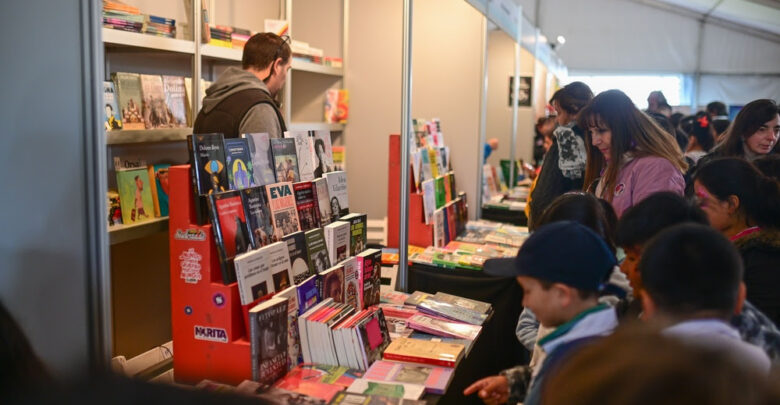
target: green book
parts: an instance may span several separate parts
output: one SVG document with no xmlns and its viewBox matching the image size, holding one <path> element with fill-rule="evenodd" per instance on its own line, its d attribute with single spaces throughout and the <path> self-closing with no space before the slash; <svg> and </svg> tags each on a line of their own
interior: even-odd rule
<svg viewBox="0 0 780 405">
<path fill-rule="evenodd" d="M 444 181 L 445 181 L 444 177 L 437 177 L 434 182 L 435 184 L 435 190 L 436 208 L 438 209 L 442 207 L 446 204 L 446 191 Z"/>
</svg>

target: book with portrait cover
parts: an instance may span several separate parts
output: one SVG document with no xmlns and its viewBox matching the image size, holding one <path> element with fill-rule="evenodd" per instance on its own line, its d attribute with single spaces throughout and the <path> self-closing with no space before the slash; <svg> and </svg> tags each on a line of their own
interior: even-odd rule
<svg viewBox="0 0 780 405">
<path fill-rule="evenodd" d="M 272 384 L 286 374 L 288 370 L 287 357 L 287 323 L 288 303 L 286 298 L 274 297 L 261 303 L 249 310 L 250 330 L 250 347 L 252 366 L 252 376 L 254 380 L 263 384 Z"/>
<path fill-rule="evenodd" d="M 317 130 L 309 132 L 313 139 L 313 148 L 315 156 L 315 162 L 314 177 L 317 178 L 323 177 L 325 173 L 328 173 L 334 170 L 333 155 L 330 131 L 328 130 Z"/>
<path fill-rule="evenodd" d="M 306 246 L 308 254 L 309 271 L 311 275 L 321 273 L 331 267 L 325 236 L 322 228 L 316 228 L 306 232 L 305 235 Z"/>
<path fill-rule="evenodd" d="M 317 200 L 313 183 L 310 181 L 301 181 L 303 182 L 294 183 L 293 188 L 301 230 L 306 231 L 320 227 L 319 210 L 317 206 Z"/>
<path fill-rule="evenodd" d="M 162 79 L 166 104 L 167 108 L 170 113 L 170 123 L 172 127 L 188 127 L 188 112 L 185 86 L 183 77 L 179 76 L 173 76 L 163 75 Z"/>
<path fill-rule="evenodd" d="M 354 256 L 361 252 L 365 249 L 367 242 L 367 215 L 365 214 L 352 213 L 338 219 L 341 221 L 345 221 L 350 223 L 350 248 L 349 255 Z"/>
<path fill-rule="evenodd" d="M 275 183 L 276 181 L 276 175 L 269 134 L 267 133 L 246 133 L 241 136 L 246 139 L 249 147 L 253 170 L 254 185 L 260 186 Z"/>
<path fill-rule="evenodd" d="M 357 260 L 355 257 L 349 257 L 340 264 L 344 266 L 344 292 L 345 296 L 344 302 L 353 307 L 357 311 L 363 308 L 361 293 L 362 287 Z"/>
<path fill-rule="evenodd" d="M 299 308 L 299 315 L 304 313 L 319 303 L 320 300 L 317 282 L 319 275 L 313 275 L 296 286 Z"/>
<path fill-rule="evenodd" d="M 253 177 L 253 170 L 248 143 L 246 139 L 240 138 L 233 138 L 229 139 L 224 139 L 225 159 L 229 188 L 232 190 L 239 190 L 254 186 Z"/>
<path fill-rule="evenodd" d="M 114 81 L 118 97 L 119 110 L 115 112 L 121 119 L 123 129 L 132 130 L 145 129 L 142 107 L 143 98 L 142 98 L 140 74 L 134 73 L 118 72 L 112 74 L 112 81 Z"/>
<path fill-rule="evenodd" d="M 283 137 L 294 139 L 295 145 L 300 181 L 312 181 L 316 177 L 314 176 L 315 158 L 313 144 L 313 138 L 309 136 L 309 131 L 286 131 Z"/>
<path fill-rule="evenodd" d="M 310 268 L 305 236 L 303 232 L 299 231 L 286 235 L 283 239 L 287 245 L 291 264 L 294 284 L 298 284 L 310 276 Z"/>
<path fill-rule="evenodd" d="M 140 77 L 143 100 L 142 107 L 142 112 L 144 121 L 145 129 L 167 128 L 171 127 L 170 117 L 166 103 L 162 79 L 161 75 L 153 75 L 141 74 Z"/>
<path fill-rule="evenodd" d="M 271 146 L 273 157 L 274 168 L 277 182 L 298 182 L 300 181 L 296 151 L 295 140 L 290 138 L 275 138 L 271 140 Z"/>
<path fill-rule="evenodd" d="M 224 284 L 229 284 L 236 281 L 233 260 L 236 255 L 247 251 L 251 245 L 243 204 L 239 193 L 235 191 L 230 191 L 208 195 L 209 199 L 212 227 L 219 256 Z"/>
<path fill-rule="evenodd" d="M 380 302 L 381 250 L 377 249 L 368 249 L 357 255 L 356 257 L 358 265 L 359 277 L 362 283 L 361 299 L 363 303 L 363 308 L 367 308 L 373 305 L 378 305 Z"/>
<path fill-rule="evenodd" d="M 425 386 L 425 392 L 433 394 L 443 394 L 448 387 L 454 373 L 454 369 L 446 367 L 439 367 L 379 360 L 372 365 L 365 373 L 363 378 L 369 380 L 391 382 L 417 384 Z"/>
<path fill-rule="evenodd" d="M 110 81 L 104 81 L 103 86 L 104 121 L 104 128 L 106 131 L 122 129 L 121 114 L 118 105 L 117 96 L 114 83 Z"/>
<path fill-rule="evenodd" d="M 169 191 L 168 172 L 170 164 L 157 164 L 148 166 L 150 184 L 153 198 L 155 216 L 160 217 L 169 216 L 169 200 L 168 196 Z"/>
<path fill-rule="evenodd" d="M 350 231 L 350 223 L 343 221 L 336 221 L 324 227 L 324 231 L 326 243 L 328 250 L 329 258 L 331 263 L 338 263 L 349 257 Z"/>
<path fill-rule="evenodd" d="M 325 226 L 332 222 L 333 215 L 331 209 L 328 187 L 327 180 L 324 178 L 318 178 L 313 181 L 315 194 L 316 194 L 317 206 L 319 212 L 320 226 Z"/>
<path fill-rule="evenodd" d="M 321 299 L 332 298 L 334 302 L 343 303 L 344 301 L 344 267 L 341 265 L 336 265 L 322 273 L 320 273 L 320 279 L 319 290 Z"/>
<path fill-rule="evenodd" d="M 300 231 L 300 227 L 295 202 L 295 197 L 293 191 L 292 183 L 288 182 L 282 182 L 266 185 L 265 188 L 271 214 L 275 237 L 279 240 L 288 234 Z"/>
<path fill-rule="evenodd" d="M 331 209 L 334 220 L 349 213 L 348 192 L 346 172 L 342 171 L 325 173 L 329 191 L 328 189 L 329 194 Z"/>
<path fill-rule="evenodd" d="M 271 215 L 264 186 L 247 188 L 239 191 L 241 196 L 247 218 L 247 225 L 252 246 L 256 249 L 277 241 L 274 234 Z"/>
<path fill-rule="evenodd" d="M 299 306 L 296 286 L 292 286 L 278 293 L 273 297 L 286 298 L 288 302 L 287 307 L 287 336 L 288 370 L 294 369 L 298 364 L 302 362 L 302 358 L 301 345 L 298 326 L 298 316 Z"/>
<path fill-rule="evenodd" d="M 119 168 L 116 170 L 118 193 L 122 216 L 122 223 L 126 225 L 142 222 L 152 219 L 155 215 L 154 204 L 149 177 L 149 172 L 146 166 L 135 168 Z"/>
</svg>

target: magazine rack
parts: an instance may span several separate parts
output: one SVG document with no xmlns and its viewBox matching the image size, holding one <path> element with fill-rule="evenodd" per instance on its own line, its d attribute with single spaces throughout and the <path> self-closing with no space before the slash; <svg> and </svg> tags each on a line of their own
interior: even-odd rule
<svg viewBox="0 0 780 405">
<path fill-rule="evenodd" d="M 399 248 L 400 210 L 400 189 L 401 167 L 401 140 L 399 134 L 392 134 L 389 138 L 388 176 L 387 233 L 387 247 Z M 407 216 L 409 221 L 408 236 L 408 244 L 417 246 L 426 247 L 434 244 L 432 224 L 425 224 L 423 196 L 411 189 L 403 191 L 409 193 L 409 211 Z M 414 188 L 414 180 L 412 170 L 409 170 L 410 183 Z"/>
<path fill-rule="evenodd" d="M 173 345 L 175 349 L 174 364 L 174 377 L 177 382 L 194 384 L 204 379 L 208 379 L 235 385 L 246 379 L 252 379 L 250 349 L 238 291 L 237 283 L 223 284 L 216 245 L 210 224 L 199 226 L 196 222 L 195 209 L 189 165 L 171 167 L 169 173 L 170 191 L 169 212 L 170 270 L 172 325 Z"/>
</svg>

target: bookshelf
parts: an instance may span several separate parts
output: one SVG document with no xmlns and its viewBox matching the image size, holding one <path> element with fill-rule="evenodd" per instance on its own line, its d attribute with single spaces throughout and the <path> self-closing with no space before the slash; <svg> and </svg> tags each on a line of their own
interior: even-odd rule
<svg viewBox="0 0 780 405">
<path fill-rule="evenodd" d="M 343 68 L 337 68 L 314 63 L 301 60 L 297 59 L 293 59 L 291 69 L 295 71 L 300 71 L 320 74 L 334 76 L 343 77 Z"/>
<path fill-rule="evenodd" d="M 293 130 L 328 130 L 332 132 L 339 132 L 345 130 L 345 124 L 334 123 L 310 122 L 293 122 L 288 125 L 288 129 Z"/>
<path fill-rule="evenodd" d="M 174 142 L 185 141 L 188 135 L 192 133 L 192 128 L 172 128 L 168 129 L 134 130 L 114 130 L 106 132 L 106 141 L 107 145 L 119 145 L 141 143 L 168 142 Z"/>
<path fill-rule="evenodd" d="M 108 47 L 116 47 L 137 48 L 179 53 L 188 54 L 194 54 L 195 46 L 193 41 L 161 37 L 139 33 L 129 32 L 114 29 L 102 28 L 103 44 Z"/>
<path fill-rule="evenodd" d="M 110 244 L 112 245 L 146 237 L 147 236 L 160 232 L 167 231 L 168 229 L 169 218 L 166 216 L 139 223 L 130 225 L 117 225 L 109 226 L 109 234 Z"/>
</svg>

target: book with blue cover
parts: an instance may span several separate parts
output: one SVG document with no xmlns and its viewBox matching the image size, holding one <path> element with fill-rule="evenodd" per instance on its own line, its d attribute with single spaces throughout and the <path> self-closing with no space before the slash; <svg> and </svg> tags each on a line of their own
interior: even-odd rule
<svg viewBox="0 0 780 405">
<path fill-rule="evenodd" d="M 320 302 L 320 299 L 317 280 L 319 276 L 315 274 L 305 280 L 297 285 L 297 293 L 299 309 L 299 315 L 303 314 Z"/>
<path fill-rule="evenodd" d="M 254 186 L 253 175 L 253 170 L 249 147 L 246 139 L 242 138 L 229 138 L 224 140 L 225 158 L 229 188 L 232 190 L 240 190 Z"/>
</svg>

